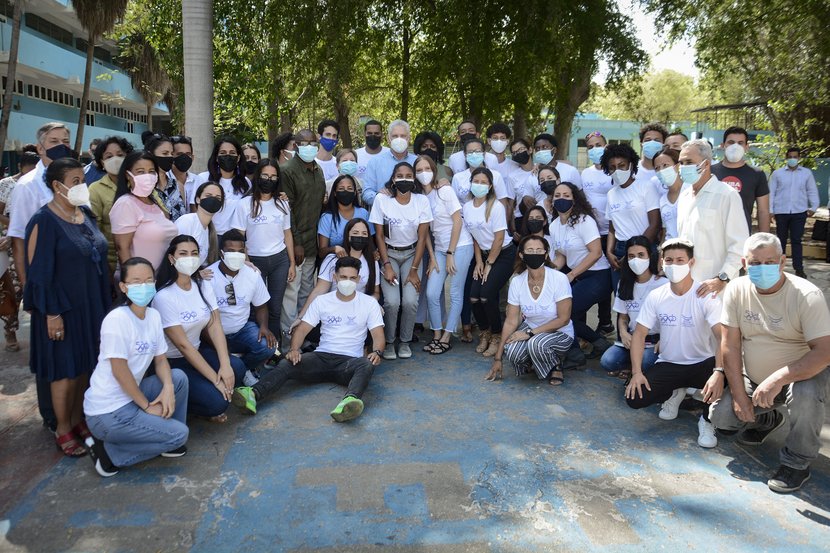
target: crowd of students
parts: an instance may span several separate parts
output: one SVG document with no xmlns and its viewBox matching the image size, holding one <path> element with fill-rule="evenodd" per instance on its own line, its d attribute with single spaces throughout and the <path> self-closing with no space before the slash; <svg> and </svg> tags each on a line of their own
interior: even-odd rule
<svg viewBox="0 0 830 553">
<path fill-rule="evenodd" d="M 797 251 L 804 220 L 819 207 L 811 171 L 798 167 L 800 152 L 794 148 L 768 188 L 763 172 L 745 163 L 750 140 L 745 129 L 729 128 L 724 135 L 725 161 L 714 164 L 712 145 L 650 123 L 640 130 L 641 154 L 625 143 L 610 144 L 599 131 L 585 136 L 590 165 L 582 171 L 559 159 L 555 136 L 513 137 L 509 125 L 494 123 L 482 139 L 475 124 L 465 120 L 458 128 L 461 147 L 445 161 L 442 136 L 427 130 L 412 138 L 408 122 L 395 120 L 385 129 L 374 119 L 365 124 L 365 147 L 336 151 L 340 128 L 334 120 L 323 120 L 317 129 L 279 135 L 266 154 L 229 136 L 218 137 L 203 174 L 190 172 L 196 163 L 190 137 L 146 133 L 139 149 L 117 135 L 97 142 L 87 167 L 75 159 L 67 126 L 53 122 L 39 129 L 33 153 L 22 156 L 21 173 L 0 183 L 0 196 L 15 263 L 1 281 L 7 296 L 20 286 L 24 309 L 31 314 L 30 364 L 37 379 L 40 411 L 58 446 L 68 456 L 90 455 L 102 476 L 155 456 L 178 457 L 186 453 L 188 415 L 224 423 L 230 402 L 255 415 L 259 403 L 289 380 L 338 382 L 348 389 L 330 416 L 341 423 L 359 416 L 374 368 L 382 362 L 413 357 L 413 342 L 427 355 L 444 355 L 459 341 L 472 342 L 474 321 L 479 331 L 475 353 L 491 360 L 487 380 L 502 379 L 505 358 L 519 376 L 529 373 L 555 387 L 565 383 L 564 370 L 582 367 L 593 357 L 610 376 L 625 380 L 625 400 L 634 409 L 661 403 L 660 419 L 672 420 L 689 393 L 708 404 L 699 419 L 699 446 L 716 447 L 718 435 L 742 430 L 741 443 L 758 444 L 785 422 L 781 411 L 789 410 L 791 429 L 770 489 L 791 492 L 809 478 L 809 463 L 817 456 L 830 359 L 830 314 L 821 292 L 805 279 L 800 256 L 793 260 L 798 276 L 786 274 L 782 241 L 769 233 L 772 212 Z M 13 318 L 6 317 L 7 348 L 15 348 L 17 300 Z M 426 323 L 433 333 L 419 340 L 414 329 Z M 589 327 L 587 313 L 596 305 L 599 323 Z M 761 232 L 752 235 L 753 210 Z"/>
</svg>

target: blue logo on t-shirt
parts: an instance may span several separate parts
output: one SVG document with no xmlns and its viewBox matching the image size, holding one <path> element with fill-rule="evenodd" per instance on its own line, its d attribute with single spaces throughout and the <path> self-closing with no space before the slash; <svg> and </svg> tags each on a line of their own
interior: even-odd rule
<svg viewBox="0 0 830 553">
<path fill-rule="evenodd" d="M 139 340 L 134 343 L 136 344 L 135 345 L 136 353 L 143 354 L 147 353 L 150 349 L 150 344 L 151 343 Z"/>
<path fill-rule="evenodd" d="M 677 317 L 673 314 L 661 313 L 657 315 L 661 325 L 668 326 L 676 326 Z"/>
<path fill-rule="evenodd" d="M 195 311 L 185 311 L 180 313 L 180 317 L 181 321 L 185 322 L 189 322 L 196 319 L 198 315 Z"/>
</svg>

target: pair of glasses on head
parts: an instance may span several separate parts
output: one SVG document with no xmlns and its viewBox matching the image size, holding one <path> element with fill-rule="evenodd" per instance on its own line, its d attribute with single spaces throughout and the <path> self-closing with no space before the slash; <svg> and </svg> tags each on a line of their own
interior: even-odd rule
<svg viewBox="0 0 830 553">
<path fill-rule="evenodd" d="M 227 305 L 231 306 L 235 306 L 237 302 L 236 299 L 233 283 L 228 283 L 225 287 L 225 292 L 227 296 Z"/>
<path fill-rule="evenodd" d="M 191 145 L 193 140 L 189 137 L 184 135 L 175 135 L 170 137 L 170 141 L 174 144 L 186 144 Z"/>
</svg>

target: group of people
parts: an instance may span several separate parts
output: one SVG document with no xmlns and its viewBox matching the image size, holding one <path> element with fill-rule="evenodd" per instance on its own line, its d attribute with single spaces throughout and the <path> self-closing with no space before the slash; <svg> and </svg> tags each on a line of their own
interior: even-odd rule
<svg viewBox="0 0 830 553">
<path fill-rule="evenodd" d="M 819 205 L 815 183 L 795 147 L 787 152 L 787 167 L 774 173 L 768 186 L 763 172 L 745 163 L 750 136 L 737 126 L 723 133 L 724 162 L 714 163 L 712 144 L 648 123 L 639 133 L 642 152 L 593 132 L 584 137 L 591 165 L 581 171 L 559 159 L 555 136 L 515 137 L 506 123 L 490 124 L 483 138 L 471 120 L 458 125 L 460 149 L 445 160 L 442 136 L 427 130 L 412 138 L 408 122 L 396 119 L 385 128 L 375 119 L 364 124 L 365 147 L 337 149 L 340 127 L 325 119 L 316 128 L 278 136 L 266 154 L 227 135 L 217 139 L 204 173 L 191 172 L 195 159 L 190 137 L 145 133 L 140 149 L 118 136 L 98 141 L 86 168 L 69 147 L 69 128 L 56 122 L 38 130 L 32 169 L 0 184 L 16 277 L 4 276 L 3 290 L 22 286 L 23 308 L 31 314 L 30 364 L 37 378 L 40 412 L 66 456 L 90 455 L 102 477 L 155 456 L 178 457 L 186 453 L 188 415 L 224 423 L 230 402 L 249 414 L 288 380 L 337 382 L 348 389 L 330 416 L 340 423 L 359 417 L 374 368 L 383 361 L 411 358 L 413 342 L 428 355 L 444 355 L 455 340 L 473 342 L 473 322 L 479 330 L 475 353 L 490 359 L 487 380 L 501 379 L 506 358 L 518 376 L 529 373 L 555 387 L 564 384 L 564 370 L 579 368 L 595 357 L 610 376 L 624 379 L 626 404 L 636 409 L 660 403 L 660 419 L 673 420 L 688 394 L 707 404 L 698 422 L 700 446 L 715 447 L 718 436 L 742 430 L 741 443 L 757 444 L 782 425 L 788 408 L 791 430 L 770 488 L 782 492 L 797 490 L 809 476 L 809 464 L 817 456 L 830 359 L 830 314 L 821 291 L 804 278 L 799 231 Z M 796 276 L 784 273 L 786 236 L 792 239 Z M 427 324 L 433 335 L 418 340 L 414 328 Z M 587 313 L 596 305 L 599 325 L 589 327 Z M 782 240 L 768 233 L 772 213 Z M 752 235 L 753 210 L 761 232 Z"/>
</svg>

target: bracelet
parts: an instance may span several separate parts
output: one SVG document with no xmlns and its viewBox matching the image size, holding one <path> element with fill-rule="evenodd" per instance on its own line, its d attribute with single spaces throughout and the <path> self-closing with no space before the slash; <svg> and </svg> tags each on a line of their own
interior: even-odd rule
<svg viewBox="0 0 830 553">
<path fill-rule="evenodd" d="M 147 407 L 143 408 L 143 411 L 147 412 L 147 411 L 151 406 L 151 401 L 150 403 L 148 399 L 148 402 Z"/>
<path fill-rule="evenodd" d="M 489 260 L 485 260 L 485 265 L 487 265 L 492 266 L 493 264 L 493 262 L 492 262 L 488 259 Z"/>
<path fill-rule="evenodd" d="M 714 369 L 713 367 L 713 372 L 718 372 L 725 375 L 725 371 L 724 368 L 720 367 L 715 367 Z"/>
<path fill-rule="evenodd" d="M 418 271 L 418 267 L 414 265 L 410 268 L 410 271 Z"/>
<path fill-rule="evenodd" d="M 493 361 L 496 362 L 502 363 L 502 359 L 497 359 L 494 357 Z"/>
<path fill-rule="evenodd" d="M 447 250 L 446 255 L 454 255 L 454 252 L 452 251 L 448 251 Z"/>
<path fill-rule="evenodd" d="M 383 266 L 388 265 L 386 264 L 391 265 L 391 262 L 388 260 L 386 260 L 383 264 Z"/>
<path fill-rule="evenodd" d="M 375 351 L 374 349 L 372 353 L 377 354 L 375 355 L 381 356 L 382 354 L 382 350 L 376 349 Z"/>
</svg>

